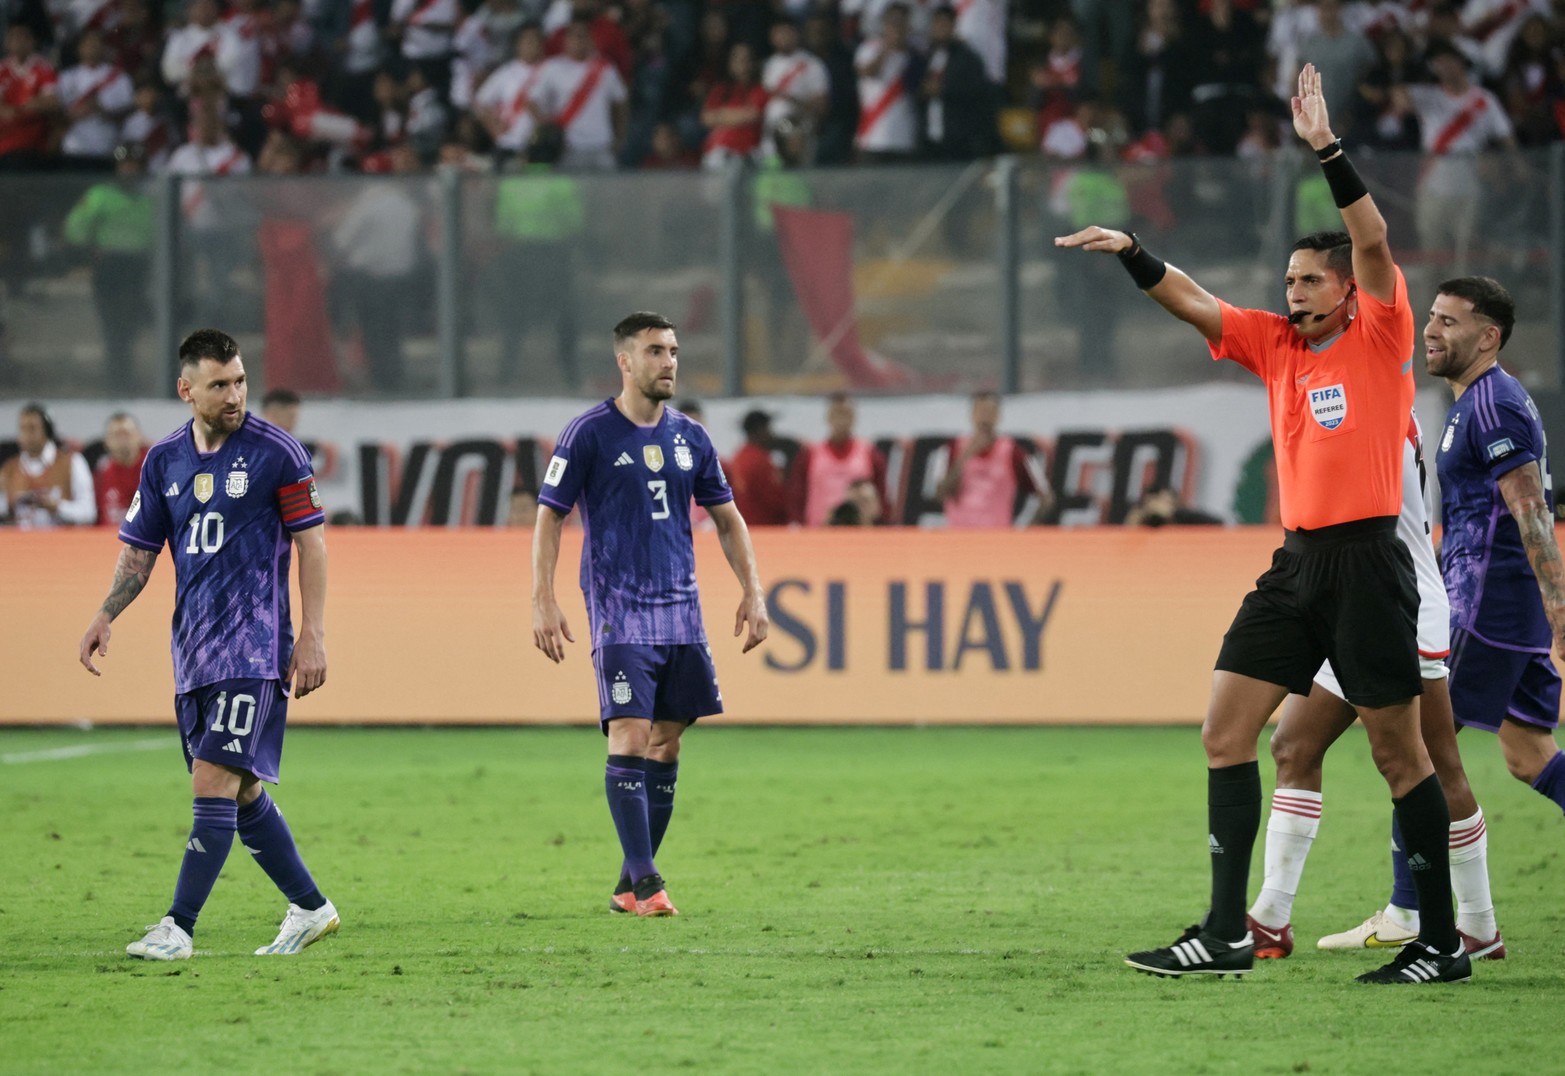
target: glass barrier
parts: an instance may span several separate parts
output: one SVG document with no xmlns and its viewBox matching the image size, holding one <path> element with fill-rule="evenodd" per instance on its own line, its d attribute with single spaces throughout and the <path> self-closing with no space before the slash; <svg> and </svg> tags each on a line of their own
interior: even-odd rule
<svg viewBox="0 0 1565 1076">
<path fill-rule="evenodd" d="M 1054 249 L 1053 238 L 1090 222 L 1135 229 L 1152 249 L 1234 304 L 1282 309 L 1281 274 L 1296 235 L 1341 223 L 1318 169 L 1304 154 L 1285 152 L 1264 158 L 1056 164 L 1033 158 L 950 166 L 664 174 L 158 179 L 129 190 L 98 176 L 0 177 L 0 399 L 166 396 L 179 335 L 212 324 L 238 336 L 258 389 L 283 385 L 311 395 L 396 398 L 600 395 L 617 387 L 607 332 L 625 312 L 654 308 L 680 325 L 683 390 L 696 395 L 1153 387 L 1246 377 L 1228 364 L 1213 364 L 1192 334 L 1138 293 L 1113 258 Z M 1520 318 L 1506 360 L 1535 389 L 1560 386 L 1565 226 L 1565 151 L 1430 160 L 1414 155 L 1356 155 L 1355 161 L 1384 213 L 1420 319 L 1439 281 L 1463 273 L 1490 273 L 1514 291 Z"/>
<path fill-rule="evenodd" d="M 464 180 L 461 191 L 463 241 L 460 256 L 461 346 L 467 396 L 607 395 L 618 390 L 620 377 L 614 363 L 611 330 L 620 318 L 639 309 L 660 312 L 679 325 L 681 392 L 710 395 L 722 393 L 725 352 L 720 298 L 722 289 L 720 247 L 724 178 L 688 175 L 597 176 L 525 172 Z"/>
</svg>

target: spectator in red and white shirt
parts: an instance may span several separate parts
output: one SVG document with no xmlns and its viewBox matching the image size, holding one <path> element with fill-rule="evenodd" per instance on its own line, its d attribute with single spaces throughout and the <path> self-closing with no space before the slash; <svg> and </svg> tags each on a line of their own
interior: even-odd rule
<svg viewBox="0 0 1565 1076">
<path fill-rule="evenodd" d="M 107 33 L 117 28 L 121 20 L 121 4 L 116 0 L 68 0 L 62 11 L 58 2 L 47 5 L 59 12 L 56 18 L 56 40 L 78 36 L 91 28 Z"/>
<path fill-rule="evenodd" d="M 552 6 L 545 20 L 546 38 L 546 55 L 553 57 L 568 52 L 566 37 L 570 22 L 585 17 L 590 28 L 592 42 L 597 54 L 614 65 L 622 80 L 628 82 L 633 76 L 635 57 L 629 39 L 618 21 L 601 11 L 598 0 L 571 0 L 567 6 L 569 17 L 563 25 L 550 21 L 555 12 Z"/>
<path fill-rule="evenodd" d="M 1550 0 L 1467 0 L 1460 11 L 1464 31 L 1477 43 L 1480 50 L 1480 60 L 1487 76 L 1498 79 L 1504 73 L 1511 45 L 1522 27 L 1531 16 L 1536 15 L 1547 18 L 1552 15 Z"/>
<path fill-rule="evenodd" d="M 220 226 L 220 217 L 213 208 L 210 193 L 205 183 L 197 181 L 195 177 L 221 177 L 249 174 L 252 170 L 252 161 L 232 140 L 227 129 L 220 99 L 200 97 L 191 100 L 192 138 L 173 152 L 164 169 L 166 173 L 187 177 L 182 186 L 181 201 L 187 222 L 198 231 L 210 231 Z"/>
<path fill-rule="evenodd" d="M 707 169 L 722 170 L 730 160 L 751 158 L 760 146 L 763 114 L 767 103 L 767 93 L 756 80 L 757 68 L 753 51 L 747 43 L 739 42 L 730 47 L 728 76 L 711 89 L 703 105 L 700 122 L 709 130 L 703 146 L 702 166 Z"/>
<path fill-rule="evenodd" d="M 530 106 L 538 92 L 544 68 L 544 39 L 541 28 L 530 22 L 522 27 L 515 39 L 514 58 L 498 67 L 481 85 L 474 100 L 474 112 L 489 133 L 497 148 L 508 155 L 523 155 L 531 142 L 538 121 Z"/>
<path fill-rule="evenodd" d="M 825 63 L 801 47 L 801 35 L 797 24 L 787 19 L 779 19 L 771 26 L 770 39 L 773 52 L 763 65 L 761 83 L 768 96 L 764 116 L 763 142 L 768 150 L 772 147 L 774 129 L 784 119 L 793 125 L 804 119 L 812 130 L 826 116 L 830 83 Z"/>
<path fill-rule="evenodd" d="M 951 528 L 1004 528 L 1016 525 L 1019 500 L 1032 498 L 1032 510 L 1027 513 L 1029 522 L 1038 521 L 1051 502 L 1038 477 L 1033 474 L 1026 451 L 1011 437 L 999 435 L 1000 399 L 995 392 L 981 392 L 973 396 L 971 412 L 972 434 L 952 439 L 949 449 L 949 465 L 935 492 L 944 504 L 946 525 Z"/>
<path fill-rule="evenodd" d="M 138 487 L 142 463 L 148 450 L 137 420 L 127 412 L 117 412 L 107 419 L 103 437 L 106 452 L 99 460 L 93 473 L 97 510 L 97 525 L 116 527 L 120 525 Z"/>
<path fill-rule="evenodd" d="M 246 42 L 219 20 L 216 0 L 190 0 L 186 25 L 169 33 L 162 56 L 161 72 L 166 83 L 179 91 L 181 95 L 188 95 L 190 78 L 200 58 L 209 57 L 214 61 L 228 91 L 240 97 L 251 97 L 258 88 L 260 69 L 259 52 L 255 42 Z"/>
<path fill-rule="evenodd" d="M 486 0 L 459 24 L 453 41 L 454 55 L 449 100 L 459 109 L 468 110 L 473 104 L 476 91 L 496 68 L 510 59 L 518 33 L 528 21 L 517 0 Z"/>
<path fill-rule="evenodd" d="M 860 114 L 855 137 L 855 146 L 860 160 L 905 160 L 915 151 L 917 143 L 917 118 L 914 100 L 907 81 L 914 59 L 908 40 L 908 8 L 898 1 L 887 6 L 881 18 L 881 36 L 863 41 L 855 55 Z"/>
<path fill-rule="evenodd" d="M 786 480 L 789 519 L 807 526 L 826 526 L 835 508 L 848 499 L 855 482 L 872 481 L 882 510 L 866 523 L 883 522 L 886 499 L 887 462 L 883 453 L 870 442 L 852 436 L 857 412 L 847 394 L 838 393 L 829 398 L 826 417 L 829 433 L 827 441 L 803 447 L 794 458 Z"/>
<path fill-rule="evenodd" d="M 565 52 L 546 61 L 532 104 L 539 121 L 552 123 L 562 128 L 565 151 L 560 165 L 567 170 L 608 170 L 615 167 L 617 153 L 622 146 L 628 117 L 628 94 L 616 66 L 597 54 L 593 43 L 591 18 L 577 13 L 565 29 Z"/>
<path fill-rule="evenodd" d="M 389 36 L 399 39 L 403 57 L 421 69 L 430 85 L 442 94 L 449 88 L 454 34 L 461 15 L 461 10 L 457 0 L 392 0 Z"/>
<path fill-rule="evenodd" d="M 6 57 L 0 64 L 0 170 L 25 170 L 41 164 L 47 149 L 52 119 L 59 109 L 56 74 L 52 66 L 36 51 L 36 40 L 32 29 L 24 23 L 13 23 L 5 33 Z"/>
<path fill-rule="evenodd" d="M 276 62 L 273 11 L 261 6 L 261 0 L 230 0 L 232 8 L 224 18 L 224 24 L 241 43 L 241 69 L 235 75 L 228 89 L 238 96 L 251 96 L 263 85 L 269 85 L 274 76 Z"/>
<path fill-rule="evenodd" d="M 174 126 L 165 109 L 162 90 L 156 75 L 149 72 L 137 80 L 133 92 L 134 109 L 125 119 L 119 132 L 119 142 L 141 146 L 143 160 L 149 172 L 156 174 L 164 172 L 175 143 Z"/>
<path fill-rule="evenodd" d="M 60 73 L 58 88 L 69 125 L 62 140 L 61 151 L 64 157 L 87 166 L 109 167 L 114 150 L 119 141 L 121 121 L 134 107 L 134 90 L 130 77 L 108 58 L 103 32 L 90 28 L 79 37 L 77 48 L 78 63 Z"/>
<path fill-rule="evenodd" d="M 1468 58 L 1453 45 L 1438 40 L 1427 49 L 1426 58 L 1439 83 L 1434 85 L 1410 84 L 1394 88 L 1393 98 L 1399 111 L 1411 110 L 1417 114 L 1426 161 L 1418 184 L 1415 220 L 1424 251 L 1452 251 L 1459 275 L 1464 269 L 1476 226 L 1483 193 L 1477 154 L 1490 146 L 1515 147 L 1513 130 L 1501 103 L 1491 92 L 1471 81 Z"/>
</svg>

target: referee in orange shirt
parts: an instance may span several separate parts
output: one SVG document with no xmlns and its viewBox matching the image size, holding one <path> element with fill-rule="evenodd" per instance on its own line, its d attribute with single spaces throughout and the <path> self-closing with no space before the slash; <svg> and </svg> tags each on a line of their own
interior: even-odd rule
<svg viewBox="0 0 1565 1076">
<path fill-rule="evenodd" d="M 1455 928 L 1448 865 L 1448 809 L 1419 732 L 1420 669 L 1416 644 L 1417 592 L 1411 556 L 1395 534 L 1401 503 L 1402 451 L 1415 388 L 1411 366 L 1416 332 L 1405 281 L 1388 248 L 1386 223 L 1331 130 L 1317 70 L 1305 65 L 1292 104 L 1295 132 L 1316 151 L 1348 232 L 1313 233 L 1296 242 L 1285 275 L 1288 315 L 1231 307 L 1146 251 L 1134 235 L 1093 226 L 1055 241 L 1057 246 L 1117 254 L 1140 289 L 1205 336 L 1214 359 L 1231 359 L 1257 374 L 1267 385 L 1285 538 L 1269 569 L 1243 601 L 1220 649 L 1202 736 L 1207 758 L 1212 895 L 1208 916 L 1168 947 L 1130 954 L 1129 966 L 1159 976 L 1244 974 L 1252 968 L 1254 945 L 1246 921 L 1247 874 L 1263 807 L 1256 744 L 1266 720 L 1290 692 L 1306 694 L 1322 660 L 1329 660 L 1368 734 L 1374 760 L 1390 786 L 1422 910 L 1421 933 L 1389 964 L 1358 978 L 1369 983 L 1457 982 L 1471 978 L 1471 965 Z"/>
</svg>

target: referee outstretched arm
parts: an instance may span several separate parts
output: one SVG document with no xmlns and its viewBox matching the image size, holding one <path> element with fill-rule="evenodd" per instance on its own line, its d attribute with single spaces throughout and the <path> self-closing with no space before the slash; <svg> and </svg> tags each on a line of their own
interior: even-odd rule
<svg viewBox="0 0 1565 1076">
<path fill-rule="evenodd" d="M 1352 242 L 1353 282 L 1360 290 L 1386 304 L 1393 300 L 1397 278 L 1385 221 L 1330 127 L 1319 72 L 1308 63 L 1299 74 L 1298 93 L 1291 101 L 1296 134 L 1316 151 Z M 1055 247 L 1116 254 L 1138 286 L 1174 316 L 1196 327 L 1211 344 L 1221 342 L 1222 318 L 1218 300 L 1182 271 L 1147 252 L 1134 234 L 1092 225 L 1071 235 L 1055 238 Z"/>
<path fill-rule="evenodd" d="M 1262 793 L 1256 744 L 1270 714 L 1291 694 L 1307 696 L 1323 665 L 1340 674 L 1344 697 L 1357 711 L 1391 795 L 1420 908 L 1420 932 L 1389 965 L 1359 977 L 1369 983 L 1459 982 L 1471 977 L 1471 963 L 1453 916 L 1448 842 L 1451 814 L 1420 734 L 1419 591 L 1410 549 L 1397 534 L 1414 391 L 1411 363 L 1416 331 L 1403 277 L 1391 259 L 1385 222 L 1330 127 L 1318 72 L 1306 64 L 1292 103 L 1295 132 L 1315 150 L 1347 231 L 1316 231 L 1295 241 L 1283 279 L 1288 313 L 1234 307 L 1146 251 L 1135 235 L 1094 226 L 1055 241 L 1057 246 L 1116 254 L 1140 290 L 1204 334 L 1213 358 L 1234 361 L 1258 376 L 1267 388 L 1284 542 L 1241 605 L 1217 654 L 1202 739 L 1208 765 L 1208 843 L 1212 885 L 1208 913 L 1169 946 L 1130 953 L 1127 965 L 1157 976 L 1247 974 L 1262 954 L 1246 900 L 1251 854 L 1261 822 Z"/>
</svg>

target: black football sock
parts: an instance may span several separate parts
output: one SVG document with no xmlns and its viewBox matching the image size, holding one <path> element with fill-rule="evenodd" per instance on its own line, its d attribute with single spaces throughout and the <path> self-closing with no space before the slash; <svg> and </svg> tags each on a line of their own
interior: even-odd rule
<svg viewBox="0 0 1565 1076">
<path fill-rule="evenodd" d="M 1206 929 L 1220 940 L 1239 941 L 1246 934 L 1247 885 L 1253 847 L 1258 832 L 1262 810 L 1262 792 L 1257 761 L 1251 761 L 1232 766 L 1209 769 L 1209 847 L 1212 869 L 1212 899 Z"/>
<path fill-rule="evenodd" d="M 1454 952 L 1459 942 L 1453 909 L 1449 867 L 1449 811 L 1438 776 L 1432 774 L 1400 798 L 1392 802 L 1403 839 L 1403 845 L 1418 897 L 1420 917 L 1420 940 L 1448 955 Z"/>
</svg>

